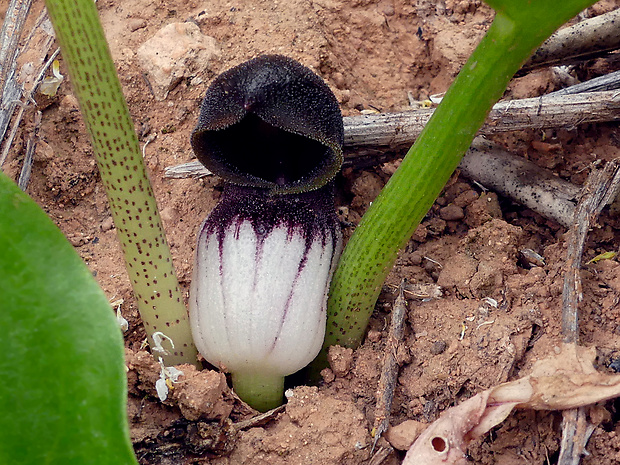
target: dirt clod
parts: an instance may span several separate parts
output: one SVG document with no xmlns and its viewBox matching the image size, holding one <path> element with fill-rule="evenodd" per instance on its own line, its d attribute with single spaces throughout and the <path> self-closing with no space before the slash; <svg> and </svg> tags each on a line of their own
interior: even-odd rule
<svg viewBox="0 0 620 465">
<path fill-rule="evenodd" d="M 429 424 L 413 420 L 406 420 L 398 425 L 390 427 L 386 432 L 385 436 L 389 443 L 396 449 L 406 451 L 425 428 L 428 427 Z"/>
<path fill-rule="evenodd" d="M 328 355 L 328 361 L 335 376 L 340 377 L 345 377 L 351 369 L 353 362 L 353 349 L 337 346 L 333 346 L 329 348 Z"/>
</svg>

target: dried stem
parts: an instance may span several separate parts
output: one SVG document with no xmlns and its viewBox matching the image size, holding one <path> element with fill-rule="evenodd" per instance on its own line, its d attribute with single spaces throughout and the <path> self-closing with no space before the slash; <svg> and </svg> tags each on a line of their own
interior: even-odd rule
<svg viewBox="0 0 620 465">
<path fill-rule="evenodd" d="M 18 182 L 18 186 L 24 191 L 25 191 L 29 182 L 33 160 L 33 158 L 37 143 L 39 139 L 39 131 L 42 120 L 42 112 L 38 110 L 35 114 L 34 127 L 28 140 L 24 160 Z"/>
<path fill-rule="evenodd" d="M 12 0 L 7 10 L 0 35 L 0 141 L 3 139 L 18 101 L 22 94 L 22 89 L 15 79 L 17 47 L 23 28 L 28 13 L 32 2 L 31 0 Z"/>
<path fill-rule="evenodd" d="M 545 66 L 568 63 L 586 59 L 616 49 L 620 46 L 620 9 L 610 12 L 578 23 L 560 30 L 554 34 L 546 41 L 540 47 L 521 69 L 523 71 Z"/>
<path fill-rule="evenodd" d="M 534 128 L 542 129 L 547 128 L 572 127 L 589 122 L 614 121 L 620 119 L 620 96 L 617 91 L 607 91 L 605 92 L 593 92 L 570 95 L 555 95 L 499 102 L 494 106 L 479 133 L 485 135 Z M 376 148 L 381 147 L 398 148 L 412 143 L 420 133 L 433 113 L 433 108 L 399 113 L 354 116 L 344 118 L 345 128 L 345 146 L 357 150 L 366 147 Z"/>
<path fill-rule="evenodd" d="M 2 166 L 7 156 L 14 139 L 16 135 L 24 113 L 26 108 L 33 102 L 32 96 L 36 91 L 43 80 L 48 69 L 59 54 L 60 50 L 58 47 L 56 50 L 43 65 L 42 68 L 33 83 L 31 90 L 25 92 L 24 101 L 20 104 L 20 109 L 15 118 L 12 129 L 0 154 L 0 167 Z M 48 53 L 46 49 L 44 53 Z"/>
<path fill-rule="evenodd" d="M 616 71 L 611 73 L 601 76 L 564 88 L 557 91 L 546 94 L 548 96 L 556 96 L 582 93 L 589 92 L 594 92 L 615 90 L 620 88 L 620 71 Z"/>
<path fill-rule="evenodd" d="M 577 465 L 585 450 L 588 441 L 596 426 L 590 423 L 587 417 L 586 406 L 573 409 L 563 410 L 562 432 L 562 436 L 560 454 L 558 460 L 558 465 Z"/>
<path fill-rule="evenodd" d="M 578 192 L 580 188 L 558 178 L 551 173 L 520 157 L 516 157 L 478 136 L 462 161 L 460 167 L 467 176 L 496 191 L 567 227 L 571 225 Z M 546 97 L 505 102 L 496 106 L 492 113 L 492 120 L 483 127 L 482 133 L 521 129 L 527 124 L 531 127 L 563 126 L 583 122 L 585 117 L 590 121 L 607 121 L 618 118 L 620 111 L 611 111 L 620 105 L 620 96 L 615 92 L 583 94 L 571 104 L 564 104 L 565 100 Z M 409 141 L 419 132 L 429 111 L 418 111 L 387 115 L 345 117 L 345 136 L 349 145 L 346 149 L 346 164 L 360 166 L 380 163 L 382 159 L 374 154 L 364 156 L 364 147 L 371 147 L 374 152 L 380 147 L 371 144 L 398 145 L 403 141 L 399 138 L 406 132 L 403 121 L 415 122 L 409 126 L 409 135 L 403 138 Z M 166 176 L 176 178 L 205 176 L 210 173 L 197 161 L 166 168 Z M 594 113 L 581 114 L 585 107 Z M 580 105 L 589 100 L 589 104 L 580 109 Z M 390 124 L 383 125 L 379 122 L 391 120 Z M 508 122 L 499 122 L 502 117 Z M 375 118 L 372 123 L 369 118 Z"/>
<path fill-rule="evenodd" d="M 510 198 L 527 207 L 546 218 L 550 219 L 565 227 L 570 227 L 572 223 L 580 187 L 558 177 L 552 172 L 541 167 L 522 157 L 513 155 L 481 137 L 477 137 L 474 141 L 470 149 L 459 165 L 462 173 L 467 177 L 480 183 L 485 187 L 506 197 Z"/>
<path fill-rule="evenodd" d="M 392 403 L 399 366 L 396 357 L 397 351 L 402 339 L 404 331 L 404 322 L 407 310 L 406 305 L 406 300 L 404 296 L 404 288 L 405 284 L 403 279 L 399 287 L 398 294 L 391 315 L 391 321 L 388 336 L 384 350 L 383 367 L 376 394 L 377 400 L 375 411 L 375 420 L 372 434 L 374 438 L 373 450 L 375 444 L 384 432 L 388 429 Z"/>
<path fill-rule="evenodd" d="M 20 125 L 22 118 L 27 107 L 34 102 L 32 97 L 43 80 L 48 69 L 59 54 L 60 50 L 58 47 L 42 66 L 30 89 L 25 91 L 15 80 L 13 73 L 11 79 L 5 82 L 8 88 L 8 92 L 3 95 L 2 109 L 0 109 L 0 141 L 4 139 L 5 133 L 14 111 L 20 97 L 22 97 L 22 103 L 19 104 L 20 108 L 14 120 L 12 129 L 9 135 L 6 139 L 0 155 L 0 167 L 2 166 L 7 157 Z M 35 27 L 31 29 L 30 34 L 26 37 L 21 53 L 23 54 L 29 47 L 30 42 L 36 30 L 40 27 L 42 22 L 47 18 L 47 11 L 44 9 L 36 21 Z M 55 37 L 53 32 L 48 37 L 48 39 L 38 50 L 42 63 L 48 54 Z M 2 43 L 11 39 L 2 36 Z M 13 65 L 17 62 L 15 59 Z"/>
<path fill-rule="evenodd" d="M 284 412 L 286 405 L 281 405 L 277 407 L 260 414 L 252 417 L 245 420 L 242 420 L 233 424 L 233 428 L 237 431 L 240 431 L 264 425 L 265 424 L 274 419 L 278 415 L 283 412 Z"/>
<path fill-rule="evenodd" d="M 15 69 L 16 63 L 17 47 L 25 22 L 33 0 L 11 0 L 7 10 L 0 35 L 0 89 L 4 89 L 7 81 Z"/>
<path fill-rule="evenodd" d="M 591 225 L 606 205 L 614 200 L 620 184 L 620 159 L 615 159 L 605 165 L 604 169 L 592 171 L 582 190 L 576 209 L 572 229 L 569 236 L 567 247 L 567 273 L 564 281 L 562 315 L 562 334 L 565 343 L 578 343 L 578 305 L 582 298 L 581 283 L 579 272 L 581 264 L 586 237 Z"/>
<path fill-rule="evenodd" d="M 381 465 L 394 453 L 394 449 L 390 446 L 385 446 L 387 447 L 382 447 L 377 450 L 368 463 L 368 465 Z"/>
<path fill-rule="evenodd" d="M 559 178 L 550 171 L 540 167 L 532 162 L 521 157 L 513 155 L 479 136 L 474 141 L 458 167 L 465 176 L 480 183 L 485 187 L 524 205 L 537 213 L 566 227 L 571 226 L 580 187 Z M 201 177 L 211 174 L 197 161 L 166 168 L 166 176 L 174 178 Z M 358 158 L 347 158 L 353 166 L 357 166 Z"/>
<path fill-rule="evenodd" d="M 567 270 L 564 282 L 562 312 L 562 334 L 565 343 L 577 344 L 579 339 L 578 320 L 578 306 L 582 298 L 582 290 L 580 270 L 585 242 L 590 227 L 605 206 L 614 200 L 620 186 L 620 159 L 615 159 L 605 165 L 604 169 L 592 171 L 583 188 L 574 214 L 573 227 L 570 232 L 567 247 Z M 561 448 L 558 465 L 577 465 L 585 449 L 586 444 L 594 428 L 587 421 L 585 408 L 563 410 L 562 437 Z"/>
</svg>

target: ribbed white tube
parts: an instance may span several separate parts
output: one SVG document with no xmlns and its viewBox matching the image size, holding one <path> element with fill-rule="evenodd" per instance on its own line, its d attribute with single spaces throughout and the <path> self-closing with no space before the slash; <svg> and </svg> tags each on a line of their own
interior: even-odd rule
<svg viewBox="0 0 620 465">
<path fill-rule="evenodd" d="M 329 229 L 313 233 L 311 238 L 307 238 L 302 227 L 283 223 L 264 234 L 249 221 L 238 219 L 230 222 L 224 230 L 202 227 L 198 240 L 196 260 L 190 298 L 190 318 L 194 339 L 200 353 L 212 364 L 230 372 L 249 372 L 287 376 L 309 364 L 319 352 L 325 332 L 327 294 L 335 256 L 339 256 L 341 244 L 340 231 Z"/>
</svg>

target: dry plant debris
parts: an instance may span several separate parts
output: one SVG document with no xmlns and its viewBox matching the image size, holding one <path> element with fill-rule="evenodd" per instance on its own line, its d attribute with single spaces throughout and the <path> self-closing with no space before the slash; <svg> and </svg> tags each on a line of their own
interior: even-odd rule
<svg viewBox="0 0 620 465">
<path fill-rule="evenodd" d="M 468 463 L 466 452 L 467 444 L 503 421 L 514 408 L 542 410 L 560 410 L 591 405 L 620 395 L 620 375 L 610 375 L 598 373 L 593 364 L 596 354 L 593 348 L 588 349 L 572 344 L 565 344 L 561 353 L 547 358 L 536 363 L 530 375 L 511 382 L 504 383 L 480 393 L 457 406 L 447 410 L 419 436 L 407 453 L 403 465 L 412 465 L 420 463 L 427 465 L 441 464 L 464 465 Z"/>
</svg>

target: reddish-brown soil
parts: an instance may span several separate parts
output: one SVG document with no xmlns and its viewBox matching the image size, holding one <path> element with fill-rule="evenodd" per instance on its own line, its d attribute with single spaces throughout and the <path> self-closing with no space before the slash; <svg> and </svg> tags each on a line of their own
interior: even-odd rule
<svg viewBox="0 0 620 465">
<path fill-rule="evenodd" d="M 122 311 L 130 326 L 125 334 L 129 385 L 129 415 L 136 452 L 142 464 L 369 464 L 377 384 L 395 290 L 402 277 L 413 283 L 436 283 L 443 287 L 443 297 L 427 301 L 410 299 L 404 339 L 396 355 L 401 365 L 390 424 L 411 420 L 429 423 L 448 407 L 488 387 L 526 374 L 534 361 L 559 349 L 565 236 L 566 229 L 462 178 L 454 177 L 397 261 L 378 303 L 364 344 L 356 351 L 337 349 L 331 352 L 331 366 L 318 386 L 301 386 L 288 391 L 288 406 L 269 421 L 239 430 L 234 424 L 253 415 L 228 389 L 224 375 L 183 367 L 185 375 L 164 404 L 157 399 L 154 386 L 160 369 L 142 347 L 145 338 L 92 152 L 70 84 L 66 81 L 45 111 L 28 191 L 72 242 L 112 302 L 123 298 Z M 165 179 L 164 168 L 194 159 L 188 142 L 205 88 L 216 74 L 260 53 L 281 53 L 295 58 L 321 75 L 337 95 L 344 115 L 354 115 L 363 110 L 396 111 L 410 108 L 410 97 L 418 101 L 445 90 L 492 20 L 492 11 L 478 0 L 457 0 L 400 2 L 392 0 L 289 0 L 283 3 L 263 0 L 158 0 L 99 0 L 98 7 L 131 112 L 143 144 L 156 134 L 144 151 L 181 285 L 188 291 L 197 227 L 217 202 L 222 183 L 218 178 Z M 604 124 L 544 131 L 526 131 L 495 138 L 497 143 L 580 185 L 596 160 L 610 160 L 620 153 L 617 125 Z M 559 449 L 561 413 L 519 411 L 468 449 L 473 464 L 555 463 Z M 580 341 L 597 348 L 599 370 L 606 370 L 620 355 L 620 265 L 615 259 L 584 266 Z M 157 88 L 155 68 L 163 66 L 140 47 L 168 24 L 191 22 L 202 35 L 212 37 L 202 54 L 187 58 L 167 95 Z M 364 169 L 348 168 L 338 179 L 338 202 L 348 236 L 393 170 L 398 161 Z M 595 429 L 582 464 L 620 464 L 620 435 L 616 402 L 606 403 L 611 416 Z M 534 97 L 560 86 L 551 72 L 545 69 L 514 80 L 506 94 L 511 98 Z M 601 223 L 593 230 L 585 250 L 586 261 L 602 252 L 618 250 L 620 232 L 611 224 Z M 2 170 L 17 178 L 34 117 L 31 108 Z M 601 58 L 578 65 L 573 72 L 581 80 L 615 68 Z M 544 257 L 545 266 L 526 268 L 519 260 L 519 250 L 530 248 Z M 43 60 L 36 45 L 45 37 L 41 30 L 20 59 L 21 64 Z M 589 10 L 592 16 L 618 7 L 618 0 L 604 0 Z M 400 464 L 403 453 L 395 450 L 381 464 Z M 540 140 L 557 144 L 552 152 L 537 150 Z M 42 10 L 42 1 L 35 0 L 30 25 Z M 385 438 L 376 447 L 388 446 Z"/>
</svg>

